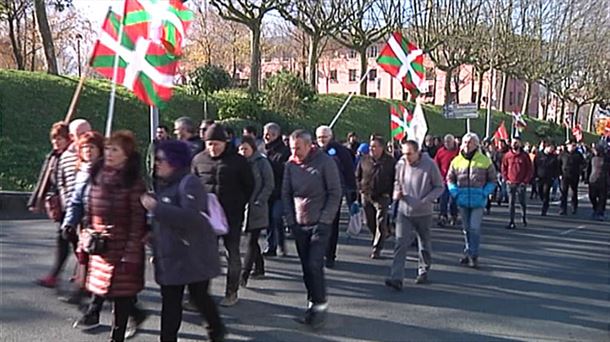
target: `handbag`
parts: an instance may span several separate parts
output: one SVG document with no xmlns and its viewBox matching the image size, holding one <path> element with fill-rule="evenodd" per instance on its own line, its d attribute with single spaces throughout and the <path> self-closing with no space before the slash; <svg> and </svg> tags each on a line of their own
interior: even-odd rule
<svg viewBox="0 0 610 342">
<path fill-rule="evenodd" d="M 93 231 L 87 228 L 88 232 L 85 237 L 83 243 L 83 250 L 87 253 L 91 255 L 100 255 L 106 252 L 108 248 L 108 241 L 107 234 L 103 232 L 99 232 Z"/>
<path fill-rule="evenodd" d="M 61 201 L 59 193 L 55 192 L 46 196 L 44 202 L 45 206 L 45 210 L 49 218 L 56 222 L 61 221 L 62 215 L 62 210 Z"/>
</svg>

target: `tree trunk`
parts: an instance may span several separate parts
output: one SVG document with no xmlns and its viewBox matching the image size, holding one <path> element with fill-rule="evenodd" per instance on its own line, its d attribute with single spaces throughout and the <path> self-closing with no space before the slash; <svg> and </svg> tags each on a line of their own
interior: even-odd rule
<svg viewBox="0 0 610 342">
<path fill-rule="evenodd" d="M 444 103 L 445 105 L 449 105 L 452 101 L 451 100 L 451 78 L 453 69 L 447 69 L 445 72 L 445 86 L 444 84 L 445 90 L 445 96 Z"/>
<path fill-rule="evenodd" d="M 366 53 L 367 51 L 366 46 L 365 48 L 361 48 L 359 51 L 360 57 L 360 65 L 361 75 L 360 73 L 361 79 L 362 79 L 365 74 L 368 70 L 368 61 Z M 360 95 L 362 95 L 366 96 L 367 94 L 367 89 L 368 81 L 365 77 L 360 84 Z"/>
<path fill-rule="evenodd" d="M 545 108 L 544 108 L 542 120 L 545 121 L 547 120 L 549 111 L 550 104 L 551 98 L 550 100 L 551 93 L 547 86 L 545 100 Z"/>
<path fill-rule="evenodd" d="M 477 107 L 477 109 L 481 109 L 482 96 L 483 86 L 484 71 L 482 69 L 478 74 L 478 89 L 476 101 Z M 492 86 L 490 81 L 490 87 Z"/>
<path fill-rule="evenodd" d="M 575 103 L 576 105 L 576 107 L 574 113 L 574 117 L 572 121 L 572 128 L 576 127 L 580 120 L 579 119 L 579 112 L 583 104 L 579 103 Z"/>
<path fill-rule="evenodd" d="M 308 76 L 308 82 L 314 91 L 317 93 L 317 81 L 318 77 L 317 76 L 318 51 L 320 40 L 320 36 L 310 35 L 309 38 L 308 64 L 309 73 Z"/>
<path fill-rule="evenodd" d="M 557 123 L 562 126 L 565 121 L 565 109 L 566 103 L 565 99 L 561 99 L 561 104 L 560 117 L 559 115 L 560 121 Z"/>
<path fill-rule="evenodd" d="M 592 133 L 596 133 L 594 131 L 594 127 L 595 127 L 593 123 L 594 116 L 596 105 L 596 103 L 591 103 L 588 115 L 587 126 L 587 131 Z"/>
<path fill-rule="evenodd" d="M 58 69 L 53 40 L 47 17 L 46 8 L 44 0 L 35 0 L 35 8 L 39 31 L 41 35 L 44 50 L 47 62 L 48 73 L 58 75 Z"/>
<path fill-rule="evenodd" d="M 18 36 L 16 36 L 14 21 L 13 19 L 8 20 L 9 28 L 9 35 L 13 52 L 13 54 L 18 70 L 25 70 L 24 58 L 21 53 L 21 44 Z"/>
<path fill-rule="evenodd" d="M 505 100 L 506 94 L 507 85 L 508 81 L 508 77 L 507 73 L 503 72 L 502 75 L 501 87 L 500 92 L 500 97 L 499 101 L 500 105 L 499 107 L 496 104 L 496 108 L 499 108 L 500 108 L 503 113 L 506 112 Z"/>
<path fill-rule="evenodd" d="M 525 84 L 525 93 L 523 103 L 521 109 L 521 115 L 524 116 L 528 116 L 529 105 L 531 94 L 531 90 L 532 82 L 528 81 Z"/>
<path fill-rule="evenodd" d="M 250 77 L 249 92 L 253 94 L 258 93 L 260 88 L 259 86 L 259 82 L 261 74 L 261 54 L 260 47 L 261 25 L 260 21 L 258 21 L 250 26 L 251 34 L 251 68 Z"/>
<path fill-rule="evenodd" d="M 459 78 L 460 72 L 460 67 L 458 67 L 457 70 L 457 77 L 453 77 L 454 86 L 456 91 L 456 93 L 454 101 L 457 104 L 461 103 L 460 102 L 460 97 L 459 99 L 460 93 L 460 82 Z"/>
</svg>

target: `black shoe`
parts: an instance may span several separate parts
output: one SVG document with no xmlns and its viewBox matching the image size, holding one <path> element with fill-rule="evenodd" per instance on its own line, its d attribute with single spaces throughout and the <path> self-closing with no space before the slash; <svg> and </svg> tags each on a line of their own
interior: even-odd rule
<svg viewBox="0 0 610 342">
<path fill-rule="evenodd" d="M 310 308 L 306 314 L 305 323 L 315 330 L 319 329 L 323 327 L 326 321 L 327 311 L 326 309 L 322 310 L 315 310 L 314 308 Z"/>
<path fill-rule="evenodd" d="M 88 330 L 93 329 L 99 326 L 99 313 L 95 312 L 88 312 L 79 319 L 73 323 L 73 328 L 79 328 L 83 330 Z"/>
<path fill-rule="evenodd" d="M 275 251 L 267 250 L 262 253 L 263 256 L 268 257 L 275 257 L 277 256 L 277 252 Z"/>
<path fill-rule="evenodd" d="M 459 259 L 459 263 L 463 265 L 467 265 L 469 262 L 469 257 L 467 256 L 465 256 Z"/>
<path fill-rule="evenodd" d="M 573 214 L 571 215 L 576 215 L 577 213 L 577 209 L 575 208 L 573 208 L 571 213 Z"/>
<path fill-rule="evenodd" d="M 542 211 L 541 214 L 541 216 L 547 216 L 547 211 Z"/>
<path fill-rule="evenodd" d="M 563 216 L 567 215 L 566 211 L 562 209 L 562 211 L 561 209 L 558 213 L 558 215 Z"/>
<path fill-rule="evenodd" d="M 239 286 L 245 288 L 247 287 L 248 279 L 247 277 L 240 277 Z"/>
<path fill-rule="evenodd" d="M 251 279 L 260 280 L 265 278 L 265 274 L 263 270 L 262 272 L 253 272 L 250 276 Z"/>
<path fill-rule="evenodd" d="M 477 269 L 479 268 L 478 261 L 478 257 L 469 257 L 468 266 L 471 268 Z"/>
<path fill-rule="evenodd" d="M 227 330 L 225 326 L 221 324 L 220 328 L 215 331 L 212 331 L 212 330 L 209 325 L 205 327 L 208 332 L 208 336 L 211 342 L 224 342 L 227 334 Z"/>
<path fill-rule="evenodd" d="M 458 223 L 458 218 L 456 217 L 452 217 L 449 221 L 449 225 L 452 227 L 456 227 Z M 489 212 L 488 213 L 489 215 Z"/>
<path fill-rule="evenodd" d="M 512 222 L 508 224 L 505 228 L 511 230 L 511 229 L 515 229 L 516 227 L 516 225 Z"/>
<path fill-rule="evenodd" d="M 418 275 L 415 280 L 415 284 L 424 284 L 428 282 L 427 275 L 427 273 L 423 273 Z"/>
<path fill-rule="evenodd" d="M 185 300 L 182 305 L 183 309 L 183 310 L 191 312 L 199 312 L 199 310 L 196 305 L 189 300 Z"/>
<path fill-rule="evenodd" d="M 526 218 L 524 218 L 526 217 L 522 218 L 522 222 L 524 227 L 527 227 L 528 225 Z"/>
<path fill-rule="evenodd" d="M 385 278 L 385 285 L 392 288 L 397 291 L 402 291 L 403 284 L 402 281 L 394 279 L 387 278 L 386 280 Z"/>
<path fill-rule="evenodd" d="M 335 260 L 333 259 L 326 259 L 325 263 L 325 267 L 327 268 L 331 268 L 331 269 L 335 267 Z"/>
<path fill-rule="evenodd" d="M 147 312 L 138 308 L 134 308 L 134 315 L 129 318 L 125 333 L 125 339 L 129 339 L 134 337 L 138 332 L 139 328 L 142 324 L 149 316 Z"/>
</svg>

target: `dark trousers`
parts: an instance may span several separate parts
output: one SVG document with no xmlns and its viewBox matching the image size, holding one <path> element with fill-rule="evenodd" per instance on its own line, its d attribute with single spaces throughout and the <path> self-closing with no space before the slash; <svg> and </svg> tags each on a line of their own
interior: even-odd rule
<svg viewBox="0 0 610 342">
<path fill-rule="evenodd" d="M 185 286 L 189 287 L 188 288 L 191 300 L 198 309 L 201 315 L 208 322 L 208 333 L 211 340 L 215 342 L 223 333 L 224 328 L 216 305 L 208 292 L 209 284 L 209 280 L 193 283 L 187 285 L 183 285 L 161 286 L 162 303 L 161 318 L 161 333 L 160 340 L 163 342 L 177 341 L 177 336 L 182 320 L 182 303 Z"/>
<path fill-rule="evenodd" d="M 303 278 L 307 291 L 308 300 L 315 304 L 321 304 L 326 302 L 326 290 L 324 274 L 324 257 L 331 232 L 331 226 L 324 224 L 317 224 L 319 225 L 307 226 L 296 225 L 293 229 L 297 250 L 301 263 L 303 274 Z"/>
<path fill-rule="evenodd" d="M 579 179 L 574 179 L 562 178 L 560 187 L 561 195 L 561 210 L 565 212 L 567 209 L 567 205 L 568 191 L 570 190 L 572 191 L 572 195 L 571 199 L 572 205 L 573 210 L 576 210 L 578 205 L 578 187 Z"/>
<path fill-rule="evenodd" d="M 510 222 L 514 224 L 516 202 L 519 201 L 522 211 L 522 216 L 524 220 L 526 217 L 526 184 L 508 184 L 509 192 L 509 204 Z"/>
<path fill-rule="evenodd" d="M 542 214 L 546 214 L 548 210 L 550 201 L 550 194 L 553 184 L 553 180 L 551 179 L 540 179 L 538 182 L 538 193 L 542 202 L 542 211 L 541 209 Z"/>
<path fill-rule="evenodd" d="M 224 245 L 227 252 L 227 266 L 228 264 L 226 283 L 225 296 L 238 293 L 239 279 L 241 272 L 240 244 L 241 232 L 241 228 L 230 227 L 229 233 L 223 236 L 222 236 Z"/>
<path fill-rule="evenodd" d="M 99 315 L 102 310 L 106 297 L 94 294 L 91 296 L 91 301 L 87 309 L 87 313 L 95 313 Z M 133 296 L 133 305 L 131 308 L 131 312 L 129 313 L 129 317 L 141 317 L 146 314 L 137 306 L 137 296 Z"/>
<path fill-rule="evenodd" d="M 116 297 L 112 298 L 114 303 L 113 310 L 113 320 L 111 336 L 111 341 L 114 342 L 124 341 L 126 328 L 129 316 L 132 314 L 136 299 L 135 295 L 130 297 Z"/>
<path fill-rule="evenodd" d="M 454 198 L 450 196 L 449 190 L 448 189 L 446 185 L 445 186 L 444 191 L 440 197 L 440 215 L 445 216 L 447 216 L 448 210 L 453 218 L 458 216 L 458 211 L 457 204 Z"/>
<path fill-rule="evenodd" d="M 593 208 L 594 214 L 599 215 L 603 215 L 605 211 L 607 199 L 607 192 L 608 192 L 606 184 L 599 184 L 593 183 L 589 185 L 589 198 L 591 202 Z"/>
<path fill-rule="evenodd" d="M 242 278 L 248 279 L 254 265 L 254 273 L 260 274 L 264 274 L 264 261 L 262 256 L 260 247 L 258 242 L 260 235 L 262 229 L 257 229 L 248 232 L 248 246 L 245 257 L 244 262 L 242 273 Z"/>
<path fill-rule="evenodd" d="M 339 225 L 340 219 L 341 207 L 340 205 L 339 209 L 331 226 L 329 226 L 330 230 L 330 234 L 327 246 L 326 255 L 327 260 L 336 260 L 336 254 L 339 232 Z"/>
<path fill-rule="evenodd" d="M 75 253 L 77 246 L 77 241 L 70 241 L 63 238 L 59 228 L 57 232 L 56 249 L 55 258 L 54 263 L 51 270 L 50 275 L 56 278 L 62 270 L 65 264 L 70 253 L 70 245 L 72 245 L 72 249 Z"/>
<path fill-rule="evenodd" d="M 389 205 L 391 201 L 390 196 L 378 198 L 377 202 L 363 196 L 362 202 L 363 208 L 367 221 L 367 225 L 373 237 L 372 241 L 373 251 L 375 253 L 380 253 L 384 246 L 384 242 L 389 235 L 388 225 L 387 223 L 388 219 L 387 214 Z"/>
<path fill-rule="evenodd" d="M 269 227 L 267 230 L 267 251 L 272 252 L 276 252 L 278 245 L 282 251 L 285 251 L 285 236 L 283 218 L 283 206 L 282 202 L 279 198 L 278 200 L 272 201 L 269 202 Z"/>
</svg>

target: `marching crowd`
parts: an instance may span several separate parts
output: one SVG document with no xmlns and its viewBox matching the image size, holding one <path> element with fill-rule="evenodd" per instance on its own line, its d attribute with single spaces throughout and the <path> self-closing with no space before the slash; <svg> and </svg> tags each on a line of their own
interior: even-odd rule
<svg viewBox="0 0 610 342">
<path fill-rule="evenodd" d="M 28 205 L 33 211 L 44 207 L 49 217 L 58 223 L 56 254 L 51 272 L 36 283 L 54 289 L 72 248 L 79 262 L 72 278 L 76 289 L 62 301 L 80 305 L 85 298 L 90 298 L 86 312 L 73 325 L 87 330 L 97 326 L 105 299 L 113 302 L 112 342 L 133 336 L 148 314 L 137 305 L 137 294 L 143 289 L 147 247 L 151 248 L 156 282 L 160 285 L 162 301 L 160 341 L 176 341 L 184 308 L 199 312 L 206 322 L 211 341 L 223 341 L 227 331 L 209 291 L 210 280 L 221 273 L 218 246 L 221 240 L 227 255 L 225 294 L 219 306 L 237 305 L 239 288 L 265 276 L 265 258 L 286 254 L 286 232 L 294 237 L 307 293 L 307 306 L 301 322 L 316 329 L 325 322 L 328 309 L 324 269 L 335 267 L 341 203 L 346 203 L 351 215 L 362 210 L 372 237 L 370 258 L 379 259 L 385 240 L 394 233 L 394 256 L 385 285 L 398 291 L 404 287 L 406 250 L 415 243 L 418 251 L 417 285 L 427 283 L 432 263 L 431 233 L 435 203 L 440 203 L 439 226 L 461 226 L 464 234 L 464 254 L 458 263 L 478 269 L 482 219 L 494 203 L 508 202 L 511 214 L 506 229 L 516 229 L 515 204 L 520 203 L 522 226 L 527 226 L 527 189 L 542 200 L 542 216 L 547 215 L 552 197 L 560 189 L 560 215 L 568 215 L 568 194 L 571 190 L 571 214 L 578 209 L 578 185 L 582 179 L 588 184 L 594 219 L 603 221 L 610 177 L 610 154 L 606 143 L 588 148 L 571 141 L 560 147 L 546 141 L 535 147 L 516 138 L 509 142 L 481 141 L 474 132 L 458 138 L 448 134 L 441 139 L 428 136 L 422 145 L 404 138 L 400 143 L 388 142 L 375 133 L 363 144 L 353 132 L 342 145 L 328 126 L 319 126 L 313 135 L 301 129 L 284 136 L 278 123 L 266 123 L 260 138 L 254 127 L 245 127 L 239 140 L 232 129 L 204 120 L 199 127 L 187 116 L 174 121 L 174 140 L 166 126 L 159 126 L 152 150 L 155 168 L 148 186 L 141 171 L 141 158 L 133 133 L 119 130 L 106 139 L 82 119 L 53 125 L 49 134 L 53 150 L 45 159 L 37 186 Z M 240 244 L 242 235 L 247 235 L 247 250 L 242 264 Z M 261 231 L 266 230 L 266 249 L 260 249 Z M 189 297 L 183 299 L 185 286 Z"/>
</svg>

